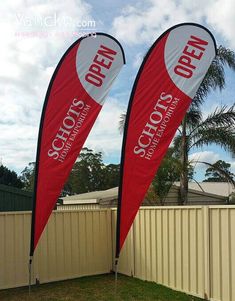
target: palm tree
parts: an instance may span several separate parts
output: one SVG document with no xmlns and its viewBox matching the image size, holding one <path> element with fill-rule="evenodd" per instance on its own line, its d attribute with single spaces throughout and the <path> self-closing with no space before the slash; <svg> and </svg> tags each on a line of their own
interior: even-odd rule
<svg viewBox="0 0 235 301">
<path fill-rule="evenodd" d="M 198 113 L 197 119 L 193 113 L 195 113 L 191 110 L 187 113 L 179 129 L 179 135 L 175 137 L 174 142 L 174 146 L 177 151 L 178 149 L 178 154 L 180 157 L 181 162 L 180 189 L 180 195 L 182 204 L 187 203 L 188 181 L 188 155 L 190 150 L 214 143 L 220 146 L 225 150 L 235 154 L 235 107 L 234 105 L 229 108 L 225 106 L 218 108 L 211 114 L 204 119 L 202 117 L 198 109 L 197 115 Z M 202 163 L 208 164 L 206 161 Z"/>
<path fill-rule="evenodd" d="M 180 144 L 177 143 L 180 150 L 180 158 L 182 166 L 182 170 L 180 180 L 180 193 L 181 201 L 183 204 L 187 202 L 188 188 L 188 174 L 187 170 L 188 162 L 188 155 L 190 150 L 194 147 L 201 147 L 208 144 L 215 143 L 221 146 L 226 150 L 234 152 L 235 139 L 234 136 L 234 106 L 228 109 L 225 106 L 220 109 L 218 107 L 215 112 L 203 121 L 201 107 L 207 96 L 211 91 L 217 88 L 221 90 L 225 88 L 225 74 L 224 67 L 227 66 L 231 68 L 235 71 L 235 53 L 229 49 L 221 46 L 217 50 L 217 54 L 210 67 L 192 102 L 190 108 L 183 121 L 179 130 L 180 134 Z M 223 134 L 227 138 L 224 140 Z M 193 140 L 192 145 L 190 140 Z"/>
<path fill-rule="evenodd" d="M 202 118 L 201 106 L 210 92 L 218 88 L 221 90 L 225 88 L 225 66 L 227 66 L 235 71 L 235 53 L 229 49 L 221 46 L 217 50 L 217 54 L 210 67 L 195 96 L 189 109 L 178 130 L 179 134 L 174 140 L 175 149 L 179 156 L 181 161 L 180 192 L 181 200 L 183 204 L 187 202 L 188 188 L 188 170 L 189 162 L 188 157 L 190 149 L 200 147 L 214 143 L 235 154 L 235 107 L 233 106 L 229 108 L 225 106 L 216 109 L 215 112 L 210 115 L 205 119 Z M 126 114 L 122 114 L 120 119 L 119 128 L 122 132 L 125 122 Z"/>
</svg>

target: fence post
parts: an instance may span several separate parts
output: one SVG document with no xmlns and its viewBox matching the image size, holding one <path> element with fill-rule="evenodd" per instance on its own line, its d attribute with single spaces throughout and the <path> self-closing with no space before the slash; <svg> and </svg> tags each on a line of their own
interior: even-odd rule
<svg viewBox="0 0 235 301">
<path fill-rule="evenodd" d="M 203 213 L 203 218 L 204 238 L 204 298 L 207 300 L 211 299 L 210 298 L 210 282 L 211 284 L 210 275 L 210 218 L 209 214 L 210 214 L 209 210 L 209 206 L 204 206 L 202 207 Z"/>
</svg>

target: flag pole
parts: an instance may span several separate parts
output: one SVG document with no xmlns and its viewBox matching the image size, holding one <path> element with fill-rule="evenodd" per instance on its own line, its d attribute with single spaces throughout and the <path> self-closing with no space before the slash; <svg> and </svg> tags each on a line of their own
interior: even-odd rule
<svg viewBox="0 0 235 301">
<path fill-rule="evenodd" d="M 115 295 L 117 295 L 117 287 L 118 273 L 118 262 L 119 258 L 117 256 L 115 259 Z"/>
<path fill-rule="evenodd" d="M 115 281 L 117 282 L 118 268 L 118 259 L 120 258 L 115 258 Z"/>
<path fill-rule="evenodd" d="M 28 285 L 29 289 L 29 296 L 31 293 L 31 278 L 32 268 L 32 264 L 33 256 L 30 256 L 28 268 L 29 268 L 29 287 Z"/>
</svg>

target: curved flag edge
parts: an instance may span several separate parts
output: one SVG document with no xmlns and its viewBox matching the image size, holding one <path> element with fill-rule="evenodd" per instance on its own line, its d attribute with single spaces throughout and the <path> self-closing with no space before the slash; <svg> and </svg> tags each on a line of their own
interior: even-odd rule
<svg viewBox="0 0 235 301">
<path fill-rule="evenodd" d="M 34 180 L 33 203 L 32 212 L 31 225 L 30 248 L 30 258 L 32 258 L 34 253 L 34 243 L 35 225 L 35 221 L 36 199 L 37 190 L 38 178 L 39 162 L 41 147 L 41 143 L 45 114 L 50 94 L 52 86 L 53 83 L 61 66 L 69 52 L 70 52 L 75 45 L 79 43 L 84 39 L 93 35 L 94 35 L 94 39 L 96 35 L 101 35 L 106 36 L 114 40 L 119 46 L 121 50 L 123 58 L 123 63 L 126 64 L 126 60 L 124 50 L 122 46 L 118 40 L 112 36 L 108 34 L 102 32 L 98 32 L 96 33 L 92 33 L 88 35 L 83 36 L 78 39 L 70 45 L 61 58 L 55 69 L 48 86 L 45 98 L 41 115 L 39 129 L 38 133 L 37 148 L 36 155 L 35 176 Z"/>
<path fill-rule="evenodd" d="M 123 140 L 121 153 L 120 172 L 120 176 L 118 192 L 118 203 L 117 212 L 116 235 L 116 243 L 115 264 L 117 265 L 118 260 L 120 253 L 120 233 L 121 207 L 122 187 L 124 167 L 124 157 L 126 146 L 127 135 L 129 123 L 131 108 L 132 110 L 132 105 L 136 89 L 139 79 L 146 62 L 156 45 L 167 33 L 176 28 L 187 25 L 190 25 L 202 28 L 203 29 L 208 32 L 212 39 L 214 44 L 215 49 L 215 53 L 217 56 L 217 48 L 216 41 L 212 33 L 205 27 L 203 25 L 191 22 L 186 22 L 184 23 L 180 23 L 173 26 L 169 28 L 159 36 L 149 49 L 144 58 L 139 69 L 135 79 L 130 97 L 126 115 L 126 118 L 124 126 Z"/>
</svg>

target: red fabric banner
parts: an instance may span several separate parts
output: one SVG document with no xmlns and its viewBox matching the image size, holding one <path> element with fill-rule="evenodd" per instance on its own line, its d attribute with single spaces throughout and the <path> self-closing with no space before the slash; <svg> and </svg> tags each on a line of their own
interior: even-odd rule
<svg viewBox="0 0 235 301">
<path fill-rule="evenodd" d="M 51 80 L 47 93 L 42 114 L 39 133 L 37 154 L 33 214 L 32 218 L 31 241 L 31 246 L 30 255 L 32 256 L 41 235 L 75 161 L 100 111 L 113 82 L 118 74 L 125 61 L 124 52 L 119 42 L 109 35 L 99 33 L 81 38 L 72 45 L 63 56 L 56 69 Z"/>
<path fill-rule="evenodd" d="M 121 177 L 119 191 L 117 226 L 116 253 L 117 259 L 126 237 L 149 186 L 187 110 L 216 53 L 216 46 L 215 41 L 211 33 L 205 28 L 199 25 L 190 23 L 185 23 L 174 26 L 161 35 L 161 36 L 153 45 L 147 54 L 141 66 L 135 81 L 130 99 L 124 132 L 121 165 Z"/>
</svg>

